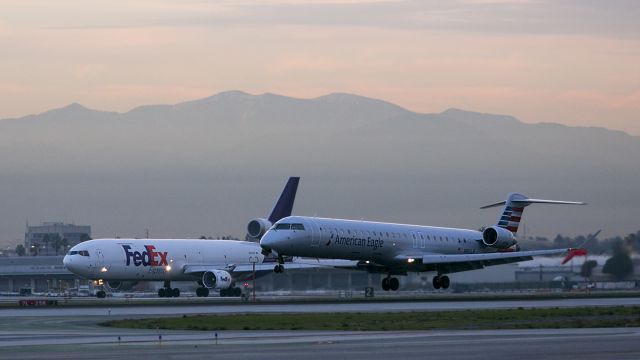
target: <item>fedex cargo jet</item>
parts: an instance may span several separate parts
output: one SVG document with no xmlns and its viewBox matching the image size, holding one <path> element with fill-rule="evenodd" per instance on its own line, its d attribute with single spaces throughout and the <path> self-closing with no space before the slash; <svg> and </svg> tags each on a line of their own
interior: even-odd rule
<svg viewBox="0 0 640 360">
<path fill-rule="evenodd" d="M 199 296 L 207 297 L 211 289 L 220 291 L 221 296 L 240 296 L 240 289 L 233 286 L 237 282 L 252 276 L 254 264 L 258 274 L 265 274 L 273 269 L 273 263 L 265 263 L 265 257 L 259 244 L 255 242 L 223 240 L 175 239 L 97 239 L 83 242 L 73 247 L 63 259 L 64 266 L 72 272 L 82 277 L 103 283 L 108 291 L 129 289 L 141 281 L 164 281 L 164 286 L 157 291 L 159 297 L 179 297 L 180 289 L 170 287 L 170 281 L 196 281 L 200 286 L 195 293 Z M 299 181 L 298 177 L 291 176 L 268 218 L 252 220 L 249 224 L 250 235 L 258 239 L 272 224 L 291 213 Z M 106 291 L 100 290 L 95 294 L 99 297 L 106 297 Z M 305 264 L 289 264 L 295 268 L 304 268 Z"/>
<path fill-rule="evenodd" d="M 284 268 L 282 255 L 324 258 L 335 258 L 353 260 L 356 267 L 372 272 L 388 274 L 382 281 L 382 290 L 399 290 L 399 280 L 392 275 L 405 275 L 409 272 L 434 272 L 433 285 L 436 289 L 449 287 L 450 281 L 446 274 L 479 269 L 484 267 L 530 260 L 535 256 L 568 253 L 573 249 L 560 249 L 529 251 L 520 251 L 516 238 L 516 233 L 525 207 L 531 204 L 561 204 L 584 205 L 579 202 L 533 199 L 519 193 L 510 193 L 505 201 L 482 207 L 487 208 L 504 205 L 502 212 L 495 225 L 478 230 L 413 225 L 314 217 L 292 216 L 281 219 L 266 232 L 260 242 L 265 253 L 276 252 L 279 257 L 279 264 L 274 267 L 275 272 L 282 272 Z"/>
</svg>

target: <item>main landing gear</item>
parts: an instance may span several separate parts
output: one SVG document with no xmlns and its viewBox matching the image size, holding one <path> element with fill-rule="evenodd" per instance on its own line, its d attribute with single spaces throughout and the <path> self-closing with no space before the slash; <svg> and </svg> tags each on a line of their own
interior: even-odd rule
<svg viewBox="0 0 640 360">
<path fill-rule="evenodd" d="M 104 290 L 100 290 L 96 292 L 96 297 L 99 298 L 105 298 L 106 296 L 106 292 Z"/>
<path fill-rule="evenodd" d="M 196 293 L 197 297 L 208 297 L 210 292 L 208 288 L 204 287 L 200 287 L 196 289 Z"/>
<path fill-rule="evenodd" d="M 441 289 L 439 288 L 445 289 L 449 288 L 450 284 L 450 281 L 447 275 L 438 275 L 433 278 L 433 287 L 436 289 Z"/>
<path fill-rule="evenodd" d="M 180 289 L 176 288 L 172 288 L 171 289 L 169 280 L 164 282 L 164 287 L 163 287 L 158 290 L 158 296 L 161 297 L 179 297 L 180 295 Z"/>
<path fill-rule="evenodd" d="M 393 290 L 391 291 L 397 291 L 399 287 L 399 282 L 398 278 L 397 278 L 389 276 L 382 280 L 382 289 L 385 291 Z"/>
</svg>

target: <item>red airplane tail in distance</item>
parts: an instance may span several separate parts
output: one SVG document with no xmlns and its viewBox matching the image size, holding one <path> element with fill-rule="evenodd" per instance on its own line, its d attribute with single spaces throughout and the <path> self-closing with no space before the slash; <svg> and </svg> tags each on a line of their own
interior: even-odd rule
<svg viewBox="0 0 640 360">
<path fill-rule="evenodd" d="M 570 261 L 573 257 L 578 256 L 587 256 L 588 254 L 587 250 L 586 249 L 578 248 L 573 248 L 575 249 L 570 249 L 568 253 L 564 258 L 561 263 L 563 265 Z"/>
</svg>

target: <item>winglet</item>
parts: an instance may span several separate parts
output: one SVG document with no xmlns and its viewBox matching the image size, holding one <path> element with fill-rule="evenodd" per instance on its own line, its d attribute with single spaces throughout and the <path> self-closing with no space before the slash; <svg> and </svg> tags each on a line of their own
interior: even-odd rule
<svg viewBox="0 0 640 360">
<path fill-rule="evenodd" d="M 279 220 L 283 218 L 291 215 L 299 181 L 301 177 L 290 177 L 283 190 L 279 198 L 270 214 L 268 219 L 271 224 L 275 223 Z"/>
<path fill-rule="evenodd" d="M 566 256 L 564 258 L 561 263 L 563 265 L 570 261 L 573 257 L 578 256 L 587 256 L 588 254 L 587 250 L 586 249 L 578 248 L 570 248 Z"/>
</svg>

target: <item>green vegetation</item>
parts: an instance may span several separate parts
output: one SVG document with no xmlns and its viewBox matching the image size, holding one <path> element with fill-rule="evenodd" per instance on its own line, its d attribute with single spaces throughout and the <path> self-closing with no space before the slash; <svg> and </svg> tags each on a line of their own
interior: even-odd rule
<svg viewBox="0 0 640 360">
<path fill-rule="evenodd" d="M 610 274 L 616 278 L 617 280 L 621 280 L 625 278 L 629 275 L 633 273 L 634 267 L 633 262 L 630 256 L 630 251 L 624 244 L 618 243 L 614 248 L 614 255 L 606 261 L 602 271 L 603 273 Z"/>
<path fill-rule="evenodd" d="M 621 307 L 598 307 L 535 309 L 470 310 L 433 312 L 365 313 L 289 314 L 201 315 L 159 318 L 110 321 L 101 325 L 106 326 L 129 328 L 197 330 L 207 331 L 236 330 L 364 330 L 370 331 L 403 330 L 507 329 L 614 327 L 640 326 L 640 306 Z"/>
</svg>

